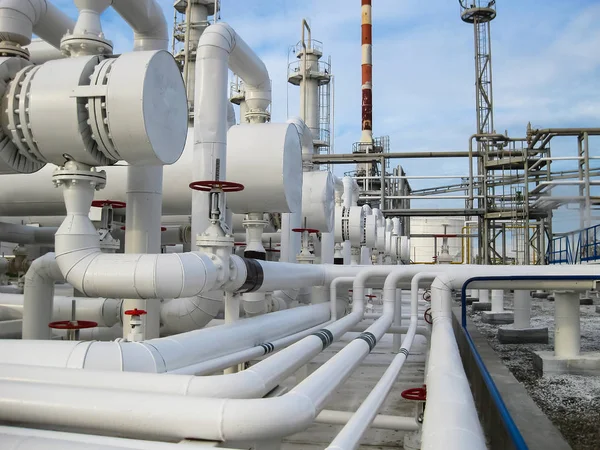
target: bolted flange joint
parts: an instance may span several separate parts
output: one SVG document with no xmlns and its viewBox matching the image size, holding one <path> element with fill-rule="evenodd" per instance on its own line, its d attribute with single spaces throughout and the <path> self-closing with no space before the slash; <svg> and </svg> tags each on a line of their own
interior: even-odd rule
<svg viewBox="0 0 600 450">
<path fill-rule="evenodd" d="M 95 190 L 100 190 L 104 188 L 106 184 L 106 172 L 103 170 L 99 171 L 94 167 L 72 161 L 68 161 L 65 165 L 57 168 L 52 175 L 52 180 L 56 188 L 64 184 L 89 183 L 93 186 Z"/>
</svg>

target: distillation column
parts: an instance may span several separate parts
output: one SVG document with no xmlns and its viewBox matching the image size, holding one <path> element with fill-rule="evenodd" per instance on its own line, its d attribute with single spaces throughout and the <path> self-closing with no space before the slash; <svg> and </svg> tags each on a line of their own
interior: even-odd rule
<svg viewBox="0 0 600 450">
<path fill-rule="evenodd" d="M 330 98 L 331 66 L 329 61 L 320 61 L 323 55 L 322 42 L 312 39 L 311 29 L 304 19 L 302 25 L 302 39 L 296 46 L 296 55 L 298 60 L 290 65 L 288 79 L 289 83 L 300 87 L 300 116 L 312 133 L 315 154 L 319 154 L 322 148 L 328 149 L 330 142 L 329 130 L 330 122 Z"/>
</svg>

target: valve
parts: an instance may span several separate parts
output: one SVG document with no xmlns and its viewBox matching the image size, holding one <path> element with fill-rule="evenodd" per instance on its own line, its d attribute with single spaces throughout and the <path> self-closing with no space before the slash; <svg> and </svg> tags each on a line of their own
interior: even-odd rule
<svg viewBox="0 0 600 450">
<path fill-rule="evenodd" d="M 431 291 L 428 289 L 424 291 L 422 296 L 423 300 L 427 302 L 431 302 Z"/>
<path fill-rule="evenodd" d="M 431 325 L 432 325 L 433 321 L 431 310 L 431 308 L 428 308 L 424 313 L 424 318 L 425 322 Z"/>
<path fill-rule="evenodd" d="M 295 228 L 291 231 L 301 233 L 301 252 L 297 255 L 297 259 L 298 263 L 305 264 L 313 264 L 315 259 L 314 255 L 310 250 L 310 234 L 318 234 L 319 230 L 314 229 L 310 228 Z"/>
<path fill-rule="evenodd" d="M 63 330 L 67 330 L 67 340 L 79 340 L 79 330 L 84 329 L 94 328 L 98 326 L 98 323 L 93 321 L 81 321 L 76 320 L 76 301 L 72 300 L 71 316 L 71 320 L 51 322 L 48 326 L 52 329 Z"/>
<path fill-rule="evenodd" d="M 121 201 L 107 200 L 94 200 L 91 205 L 93 207 L 102 208 L 100 223 L 98 232 L 100 240 L 100 246 L 103 251 L 108 252 L 116 252 L 120 247 L 120 241 L 112 236 L 114 217 L 114 209 L 121 209 L 126 207 L 126 203 Z"/>
<path fill-rule="evenodd" d="M 208 192 L 210 197 L 210 202 L 211 208 L 209 213 L 209 217 L 212 223 L 216 223 L 221 220 L 220 201 L 221 195 L 225 193 L 239 192 L 244 190 L 244 186 L 239 183 L 216 180 L 207 180 L 205 181 L 198 181 L 190 183 L 189 187 L 193 190 L 204 192 Z"/>
<path fill-rule="evenodd" d="M 401 395 L 404 399 L 412 401 L 416 401 L 425 402 L 426 400 L 426 385 L 423 385 L 423 387 L 413 388 L 402 391 Z"/>
<path fill-rule="evenodd" d="M 131 342 L 138 342 L 142 341 L 144 337 L 142 332 L 143 324 L 142 316 L 147 314 L 146 310 L 141 310 L 136 308 L 132 310 L 126 310 L 124 313 L 125 315 L 130 316 L 130 325 L 131 329 L 127 340 Z"/>
</svg>

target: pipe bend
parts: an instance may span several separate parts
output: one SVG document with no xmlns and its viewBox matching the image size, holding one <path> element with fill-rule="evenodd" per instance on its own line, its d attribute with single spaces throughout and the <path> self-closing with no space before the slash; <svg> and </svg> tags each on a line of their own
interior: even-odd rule
<svg viewBox="0 0 600 450">
<path fill-rule="evenodd" d="M 168 49 L 169 40 L 168 23 L 159 4 L 156 0 L 112 0 L 112 6 L 123 19 L 130 25 L 134 32 L 134 51 L 149 50 L 164 50 Z"/>
<path fill-rule="evenodd" d="M 270 429 L 268 435 L 281 437 L 291 435 L 304 430 L 311 426 L 317 415 L 317 410 L 310 398 L 300 393 L 291 392 L 283 396 L 274 398 L 243 400 L 225 400 L 220 428 L 220 433 L 223 440 L 228 441 L 262 439 L 266 436 L 265 429 Z"/>
</svg>

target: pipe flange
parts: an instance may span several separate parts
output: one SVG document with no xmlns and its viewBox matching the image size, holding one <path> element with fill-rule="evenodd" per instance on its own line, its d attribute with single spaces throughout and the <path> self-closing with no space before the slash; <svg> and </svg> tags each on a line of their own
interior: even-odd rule
<svg viewBox="0 0 600 450">
<path fill-rule="evenodd" d="M 106 172 L 103 170 L 97 171 L 95 167 L 90 167 L 76 163 L 75 161 L 68 161 L 65 165 L 58 168 L 53 172 L 52 179 L 56 188 L 66 183 L 79 182 L 88 182 L 93 185 L 96 190 L 99 190 L 104 188 L 106 184 Z"/>
<path fill-rule="evenodd" d="M 37 146 L 37 142 L 32 134 L 29 116 L 29 105 L 31 82 L 34 76 L 41 66 L 28 66 L 23 69 L 17 74 L 9 85 L 5 98 L 6 105 L 5 109 L 12 142 L 16 147 L 21 155 L 35 163 L 42 164 L 46 162 L 44 158 L 41 154 Z"/>
<path fill-rule="evenodd" d="M 108 116 L 106 102 L 106 96 L 92 96 L 88 98 L 87 107 L 89 118 L 87 123 L 91 127 L 92 133 L 91 137 L 97 144 L 100 151 L 108 158 L 114 160 L 121 160 L 122 158 L 115 147 L 109 127 L 107 118 Z M 107 58 L 99 63 L 95 68 L 93 73 L 90 77 L 90 86 L 99 86 L 106 87 L 108 84 L 112 67 L 116 60 L 115 58 Z"/>
<path fill-rule="evenodd" d="M 71 34 L 62 38 L 60 48 L 62 52 L 68 56 L 102 55 L 112 55 L 113 51 L 113 46 L 111 41 L 104 38 L 104 35 L 97 36 L 82 34 L 77 35 Z"/>
<path fill-rule="evenodd" d="M 197 237 L 196 243 L 198 247 L 203 248 L 234 248 L 235 241 L 234 237 L 229 235 L 221 236 L 217 236 L 205 233 Z"/>
<path fill-rule="evenodd" d="M 249 110 L 245 115 L 245 119 L 252 123 L 260 122 L 261 123 L 265 123 L 270 121 L 271 116 L 269 112 L 261 109 L 256 109 L 258 110 Z"/>
<path fill-rule="evenodd" d="M 0 44 L 0 56 L 5 57 L 19 57 L 28 61 L 30 60 L 30 53 L 28 49 L 22 47 L 18 44 L 8 41 L 2 41 Z"/>
</svg>

